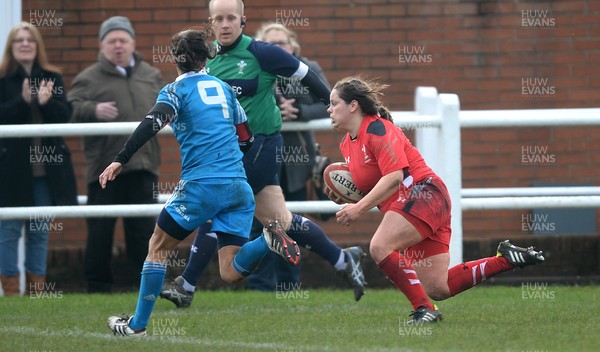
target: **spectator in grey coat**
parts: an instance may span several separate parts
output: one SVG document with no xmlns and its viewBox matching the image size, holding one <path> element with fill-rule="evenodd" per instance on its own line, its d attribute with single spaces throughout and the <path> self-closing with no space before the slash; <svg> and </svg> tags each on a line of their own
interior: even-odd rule
<svg viewBox="0 0 600 352">
<path fill-rule="evenodd" d="M 154 105 L 155 98 L 162 86 L 161 72 L 142 60 L 141 56 L 135 51 L 135 32 L 127 17 L 116 16 L 108 19 L 102 23 L 99 34 L 100 50 L 97 62 L 77 75 L 73 82 L 69 98 L 73 106 L 72 122 L 139 122 Z M 86 159 L 88 192 L 88 205 L 127 204 L 146 204 L 155 202 L 154 191 L 157 187 L 160 158 L 160 151 L 158 140 L 154 139 L 145 144 L 124 168 L 120 178 L 108 185 L 105 189 L 101 189 L 98 179 L 106 165 L 110 164 L 127 141 L 128 136 L 122 135 L 88 136 L 84 138 L 84 150 Z M 88 292 L 110 292 L 112 285 L 111 261 L 113 246 L 113 237 L 116 218 L 87 218 L 88 230 L 84 267 Z M 131 264 L 129 269 L 138 278 L 132 282 L 139 282 L 139 274 L 148 250 L 148 241 L 153 232 L 155 219 L 150 217 L 132 218 L 123 218 L 127 251 Z"/>
</svg>

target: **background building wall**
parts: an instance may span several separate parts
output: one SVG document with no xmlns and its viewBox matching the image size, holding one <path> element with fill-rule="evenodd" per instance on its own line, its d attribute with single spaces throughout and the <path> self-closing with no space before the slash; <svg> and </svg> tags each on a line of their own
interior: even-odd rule
<svg viewBox="0 0 600 352">
<path fill-rule="evenodd" d="M 319 62 L 331 84 L 348 75 L 362 74 L 390 84 L 384 99 L 391 110 L 413 110 L 414 89 L 418 86 L 434 86 L 441 92 L 459 94 L 462 110 L 567 108 L 596 107 L 600 96 L 600 1 L 578 0 L 544 2 L 532 1 L 411 0 L 401 1 L 333 0 L 246 1 L 246 34 L 252 35 L 263 22 L 276 21 L 287 25 L 298 33 L 303 55 Z M 51 62 L 63 68 L 68 90 L 75 75 L 96 60 L 98 49 L 98 29 L 103 20 L 114 15 L 128 16 L 134 24 L 138 49 L 147 61 L 162 70 L 166 82 L 175 78 L 176 74 L 166 51 L 170 36 L 179 30 L 207 23 L 208 1 L 118 0 L 24 0 L 23 5 L 23 20 L 36 24 L 43 33 Z M 463 187 L 527 187 L 536 182 L 599 185 L 597 165 L 600 161 L 600 127 L 570 127 L 566 128 L 519 128 L 463 129 L 462 136 Z M 532 235 L 523 230 L 528 210 L 464 212 L 464 238 L 525 237 Z M 322 224 L 333 239 L 339 242 L 368 242 L 381 216 L 369 213 L 355 227 L 343 228 L 331 220 Z M 179 175 L 180 163 L 178 148 L 173 136 L 161 136 L 162 153 L 161 182 L 163 186 L 176 183 Z M 84 220 L 63 220 L 64 229 L 50 238 L 52 247 L 82 247 L 86 234 Z M 82 146 L 79 138 L 69 138 L 78 177 L 79 194 L 86 194 Z M 336 132 L 319 132 L 316 137 L 333 161 L 341 160 L 337 145 L 342 135 Z"/>
</svg>

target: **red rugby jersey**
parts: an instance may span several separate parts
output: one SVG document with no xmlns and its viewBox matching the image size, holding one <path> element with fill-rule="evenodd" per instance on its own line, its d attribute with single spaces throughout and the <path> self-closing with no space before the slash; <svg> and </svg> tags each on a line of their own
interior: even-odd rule
<svg viewBox="0 0 600 352">
<path fill-rule="evenodd" d="M 352 178 L 358 189 L 365 193 L 369 192 L 383 176 L 395 171 L 402 170 L 406 171 L 404 177 L 411 175 L 415 184 L 435 174 L 426 164 L 420 153 L 411 143 L 401 129 L 388 120 L 375 116 L 364 116 L 356 139 L 351 139 L 348 133 L 340 143 L 340 149 L 345 161 L 349 168 Z"/>
</svg>

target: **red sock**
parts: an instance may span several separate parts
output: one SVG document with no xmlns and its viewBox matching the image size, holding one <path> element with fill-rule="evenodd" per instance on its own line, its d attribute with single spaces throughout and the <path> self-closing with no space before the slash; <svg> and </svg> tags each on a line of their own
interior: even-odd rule
<svg viewBox="0 0 600 352">
<path fill-rule="evenodd" d="M 395 251 L 394 251 L 379 263 L 378 266 L 395 285 L 406 296 L 413 306 L 415 312 L 419 306 L 424 306 L 431 310 L 435 309 L 424 290 L 417 275 L 409 261 L 401 254 Z"/>
<path fill-rule="evenodd" d="M 448 285 L 452 296 L 464 291 L 476 285 L 497 274 L 515 268 L 503 257 L 489 257 L 456 265 L 448 270 Z"/>
</svg>

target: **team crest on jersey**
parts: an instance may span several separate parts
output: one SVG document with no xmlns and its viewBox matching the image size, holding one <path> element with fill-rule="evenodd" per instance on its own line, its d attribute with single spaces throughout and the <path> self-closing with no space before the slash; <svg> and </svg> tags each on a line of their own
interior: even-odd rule
<svg viewBox="0 0 600 352">
<path fill-rule="evenodd" d="M 247 65 L 247 63 L 243 60 L 241 60 L 237 65 L 239 69 L 238 74 L 244 74 L 244 70 Z"/>
<path fill-rule="evenodd" d="M 350 156 L 346 156 L 348 157 L 345 157 L 345 162 L 348 166 L 350 163 Z"/>
<path fill-rule="evenodd" d="M 368 155 L 366 151 L 366 148 L 364 144 L 363 144 L 362 148 L 361 148 L 363 152 L 364 156 L 364 163 L 366 164 L 370 162 L 371 160 L 371 159 Z"/>
</svg>

